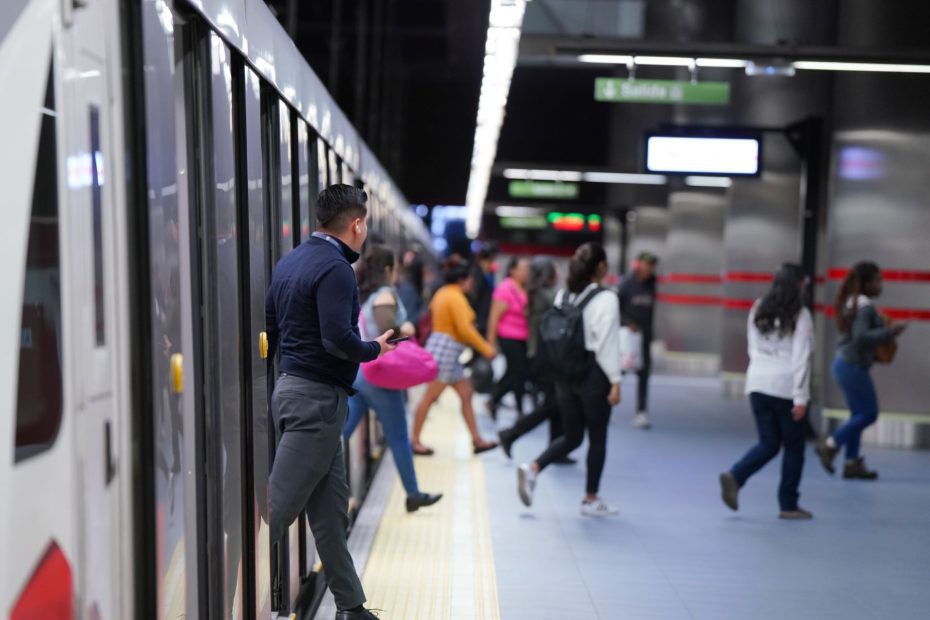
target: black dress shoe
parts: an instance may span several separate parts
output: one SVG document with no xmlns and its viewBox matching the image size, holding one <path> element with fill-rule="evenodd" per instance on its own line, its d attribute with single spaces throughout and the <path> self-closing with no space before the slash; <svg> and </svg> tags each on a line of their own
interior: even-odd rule
<svg viewBox="0 0 930 620">
<path fill-rule="evenodd" d="M 357 611 L 348 610 L 342 611 L 337 611 L 335 618 L 335 620 L 379 620 L 377 616 L 365 609 L 362 609 Z"/>
<path fill-rule="evenodd" d="M 432 505 L 439 501 L 442 497 L 442 494 L 427 494 L 423 493 L 418 496 L 408 496 L 406 500 L 406 508 L 407 512 L 414 512 L 420 508 Z"/>
</svg>

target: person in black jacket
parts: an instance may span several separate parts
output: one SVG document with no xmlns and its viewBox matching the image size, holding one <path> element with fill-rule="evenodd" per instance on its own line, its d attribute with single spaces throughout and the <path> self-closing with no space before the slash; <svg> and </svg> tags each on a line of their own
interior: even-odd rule
<svg viewBox="0 0 930 620">
<path fill-rule="evenodd" d="M 348 185 L 334 185 L 323 191 L 318 198 L 319 230 L 289 253 L 276 265 L 266 299 L 266 321 L 271 357 L 280 349 L 279 377 L 275 385 L 271 406 L 278 442 L 270 477 L 270 542 L 276 542 L 304 509 L 339 612 L 335 620 L 364 620 L 376 617 L 362 607 L 366 598 L 347 547 L 348 507 L 349 494 L 341 439 L 359 363 L 373 360 L 396 347 L 387 343 L 391 329 L 372 342 L 361 340 L 358 323 L 360 309 L 358 284 L 351 264 L 356 261 L 367 236 L 367 193 Z"/>
<path fill-rule="evenodd" d="M 633 421 L 634 426 L 644 429 L 652 427 L 647 411 L 648 384 L 651 371 L 651 344 L 653 336 L 654 315 L 656 299 L 656 281 L 655 270 L 658 260 L 656 256 L 648 252 L 644 252 L 639 255 L 634 273 L 623 281 L 619 291 L 620 303 L 621 324 L 634 331 L 640 332 L 642 336 L 641 368 L 638 372 L 637 411 Z"/>
<path fill-rule="evenodd" d="M 905 329 L 906 324 L 887 325 L 872 302 L 882 292 L 882 275 L 877 264 L 870 262 L 860 262 L 850 270 L 838 292 L 835 304 L 835 319 L 840 332 L 840 338 L 832 368 L 833 377 L 843 392 L 851 413 L 850 419 L 834 433 L 818 444 L 816 450 L 823 466 L 829 473 L 834 474 L 833 462 L 841 447 L 845 445 L 846 455 L 843 477 L 847 479 L 875 480 L 879 473 L 867 468 L 859 452 L 862 432 L 878 419 L 879 407 L 876 392 L 869 370 L 875 359 L 875 351 L 879 345 L 892 342 Z"/>
<path fill-rule="evenodd" d="M 498 245 L 492 241 L 483 243 L 472 266 L 473 287 L 469 297 L 469 301 L 476 314 L 476 327 L 481 334 L 486 334 L 492 301 L 492 297 L 494 289 L 494 276 L 493 267 L 498 251 Z"/>
</svg>

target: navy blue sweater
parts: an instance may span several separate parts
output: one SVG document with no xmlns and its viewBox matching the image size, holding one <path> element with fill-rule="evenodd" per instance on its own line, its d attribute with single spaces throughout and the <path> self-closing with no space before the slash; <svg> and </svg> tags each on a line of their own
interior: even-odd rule
<svg viewBox="0 0 930 620">
<path fill-rule="evenodd" d="M 360 256 L 340 240 L 327 236 L 314 236 L 301 244 L 279 261 L 275 268 L 266 298 L 266 323 L 268 332 L 270 357 L 280 347 L 280 371 L 317 382 L 339 386 L 351 393 L 360 363 L 375 359 L 381 351 L 378 343 L 362 341 L 358 326 L 360 307 L 357 280 L 351 265 Z"/>
</svg>

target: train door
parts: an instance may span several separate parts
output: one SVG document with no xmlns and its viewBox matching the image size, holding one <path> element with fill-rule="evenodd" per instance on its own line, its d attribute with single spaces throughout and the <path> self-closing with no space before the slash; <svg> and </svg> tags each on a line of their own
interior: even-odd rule
<svg viewBox="0 0 930 620">
<path fill-rule="evenodd" d="M 118 141 L 122 117 L 118 115 L 119 76 L 118 41 L 111 23 L 117 6 L 97 1 L 69 15 L 65 14 L 61 42 L 63 78 L 59 107 L 62 144 L 65 165 L 66 193 L 62 240 L 65 289 L 71 306 L 64 318 L 70 332 L 74 429 L 75 462 L 70 472 L 75 495 L 78 550 L 76 580 L 78 614 L 104 619 L 121 617 L 122 578 L 129 573 L 120 570 L 121 554 L 131 539 L 120 513 L 122 480 L 117 474 L 128 471 L 129 455 L 121 449 L 128 419 L 126 403 L 128 380 L 125 334 L 126 293 L 123 216 L 122 171 Z"/>
</svg>

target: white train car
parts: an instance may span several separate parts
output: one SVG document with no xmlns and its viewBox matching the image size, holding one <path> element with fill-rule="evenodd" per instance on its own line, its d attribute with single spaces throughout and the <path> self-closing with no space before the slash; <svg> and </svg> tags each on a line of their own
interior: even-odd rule
<svg viewBox="0 0 930 620">
<path fill-rule="evenodd" d="M 276 361 L 266 359 L 263 297 L 274 262 L 313 231 L 317 191 L 333 182 L 357 183 L 369 192 L 373 231 L 397 248 L 432 246 L 423 225 L 271 14 L 260 0 L 5 0 L 0 6 L 0 82 L 3 86 L 0 158 L 5 224 L 0 230 L 0 327 L 0 549 L 0 614 L 13 620 L 37 618 L 263 618 L 311 615 L 324 583 L 305 518 L 296 523 L 286 539 L 271 546 L 267 530 L 267 475 L 275 444 L 266 406 Z M 349 446 L 350 484 L 360 502 L 378 455 L 375 423 L 371 421 Z"/>
</svg>

